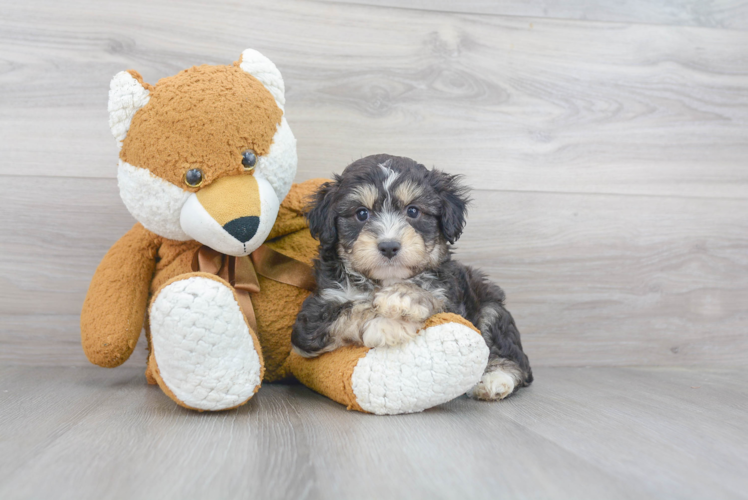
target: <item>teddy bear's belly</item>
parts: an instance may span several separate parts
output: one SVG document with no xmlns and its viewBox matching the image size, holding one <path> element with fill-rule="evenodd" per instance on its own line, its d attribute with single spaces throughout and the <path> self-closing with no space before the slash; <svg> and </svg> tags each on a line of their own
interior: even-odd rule
<svg viewBox="0 0 748 500">
<path fill-rule="evenodd" d="M 286 363 L 291 351 L 291 332 L 298 313 L 304 300 L 309 296 L 310 292 L 304 289 L 281 283 L 260 276 L 259 280 L 261 289 L 260 293 L 252 294 L 252 300 L 257 319 L 258 331 L 258 336 L 261 346 L 265 364 L 265 374 L 264 379 L 271 382 L 290 377 L 290 369 Z"/>
<path fill-rule="evenodd" d="M 168 281 L 178 276 L 192 272 L 192 263 L 196 252 L 202 245 L 196 241 L 180 242 L 169 240 L 165 240 L 160 247 L 158 253 L 158 258 L 154 275 L 150 288 L 150 293 L 151 297 Z"/>
<path fill-rule="evenodd" d="M 276 381 L 290 376 L 290 369 L 288 365 L 288 359 L 291 352 L 291 333 L 298 313 L 304 300 L 312 293 L 305 289 L 285 284 L 259 276 L 260 293 L 251 295 L 258 324 L 258 335 L 262 348 L 266 370 L 264 379 L 268 381 Z M 272 249 L 297 260 L 311 267 L 312 263 L 318 252 L 318 242 L 311 237 L 308 229 L 304 228 L 266 243 Z"/>
</svg>

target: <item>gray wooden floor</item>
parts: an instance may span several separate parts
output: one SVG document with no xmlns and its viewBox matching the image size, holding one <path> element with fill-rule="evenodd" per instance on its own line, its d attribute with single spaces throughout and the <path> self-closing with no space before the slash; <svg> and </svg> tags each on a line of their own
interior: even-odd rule
<svg viewBox="0 0 748 500">
<path fill-rule="evenodd" d="M 381 418 L 349 411 L 301 386 L 266 385 L 246 407 L 222 413 L 196 413 L 176 407 L 158 388 L 146 386 L 140 369 L 53 368 L 8 367 L 0 369 L 0 498 L 70 499 L 301 498 L 479 498 L 494 499 L 551 498 L 555 499 L 748 498 L 748 370 L 675 368 L 538 368 L 538 383 L 502 403 L 484 403 L 462 398 L 420 414 Z"/>
</svg>

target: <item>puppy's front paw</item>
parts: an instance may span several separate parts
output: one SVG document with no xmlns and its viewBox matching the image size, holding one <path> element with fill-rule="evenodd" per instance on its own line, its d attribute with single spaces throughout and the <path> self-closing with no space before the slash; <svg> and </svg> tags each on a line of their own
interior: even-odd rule
<svg viewBox="0 0 748 500">
<path fill-rule="evenodd" d="M 403 318 L 421 324 L 432 315 L 432 311 L 427 302 L 419 300 L 420 294 L 408 293 L 409 290 L 399 286 L 395 287 L 386 287 L 374 295 L 373 304 L 375 310 L 380 316 L 397 320 Z"/>
<path fill-rule="evenodd" d="M 486 373 L 482 376 L 481 381 L 472 388 L 467 394 L 474 399 L 489 401 L 494 401 L 503 399 L 510 395 L 514 390 L 515 386 L 515 380 L 512 375 L 501 370 L 497 370 Z"/>
<path fill-rule="evenodd" d="M 362 337 L 362 341 L 365 346 L 372 348 L 397 345 L 408 342 L 417 336 L 420 329 L 420 324 L 400 319 L 395 319 L 384 317 L 376 317 L 368 322 L 365 326 Z"/>
</svg>

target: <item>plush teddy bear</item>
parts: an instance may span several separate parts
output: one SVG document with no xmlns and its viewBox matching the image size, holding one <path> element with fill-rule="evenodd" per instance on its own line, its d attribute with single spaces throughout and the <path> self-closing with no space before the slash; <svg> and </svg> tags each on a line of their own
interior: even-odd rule
<svg viewBox="0 0 748 500">
<path fill-rule="evenodd" d="M 193 67 L 149 86 L 136 71 L 119 72 L 112 80 L 109 97 L 110 127 L 120 147 L 118 177 L 121 199 L 138 223 L 107 252 L 94 275 L 81 314 L 82 345 L 90 362 L 105 367 L 116 367 L 129 358 L 144 327 L 149 347 L 146 378 L 182 407 L 199 410 L 224 410 L 245 404 L 265 382 L 295 379 L 351 409 L 380 414 L 415 412 L 449 401 L 479 382 L 489 354 L 479 332 L 462 317 L 443 314 L 430 319 L 417 339 L 401 346 L 370 349 L 351 345 L 315 358 L 303 358 L 291 350 L 291 330 L 301 304 L 314 288 L 312 261 L 318 251 L 303 216 L 306 201 L 322 180 L 292 185 L 297 165 L 296 144 L 284 114 L 284 81 L 274 64 L 255 50 L 246 50 L 233 65 Z"/>
</svg>

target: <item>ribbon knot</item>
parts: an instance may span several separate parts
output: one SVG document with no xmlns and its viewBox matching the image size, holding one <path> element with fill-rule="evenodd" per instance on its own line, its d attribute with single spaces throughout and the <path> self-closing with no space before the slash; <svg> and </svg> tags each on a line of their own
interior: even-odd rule
<svg viewBox="0 0 748 500">
<path fill-rule="evenodd" d="M 217 275 L 228 283 L 235 289 L 240 307 L 253 331 L 257 334 L 257 324 L 250 294 L 260 292 L 258 274 L 266 278 L 310 291 L 314 291 L 316 284 L 311 266 L 280 253 L 265 245 L 261 246 L 249 256 L 236 257 L 223 254 L 204 245 L 198 249 L 193 260 L 192 267 L 193 272 L 201 272 Z"/>
</svg>

